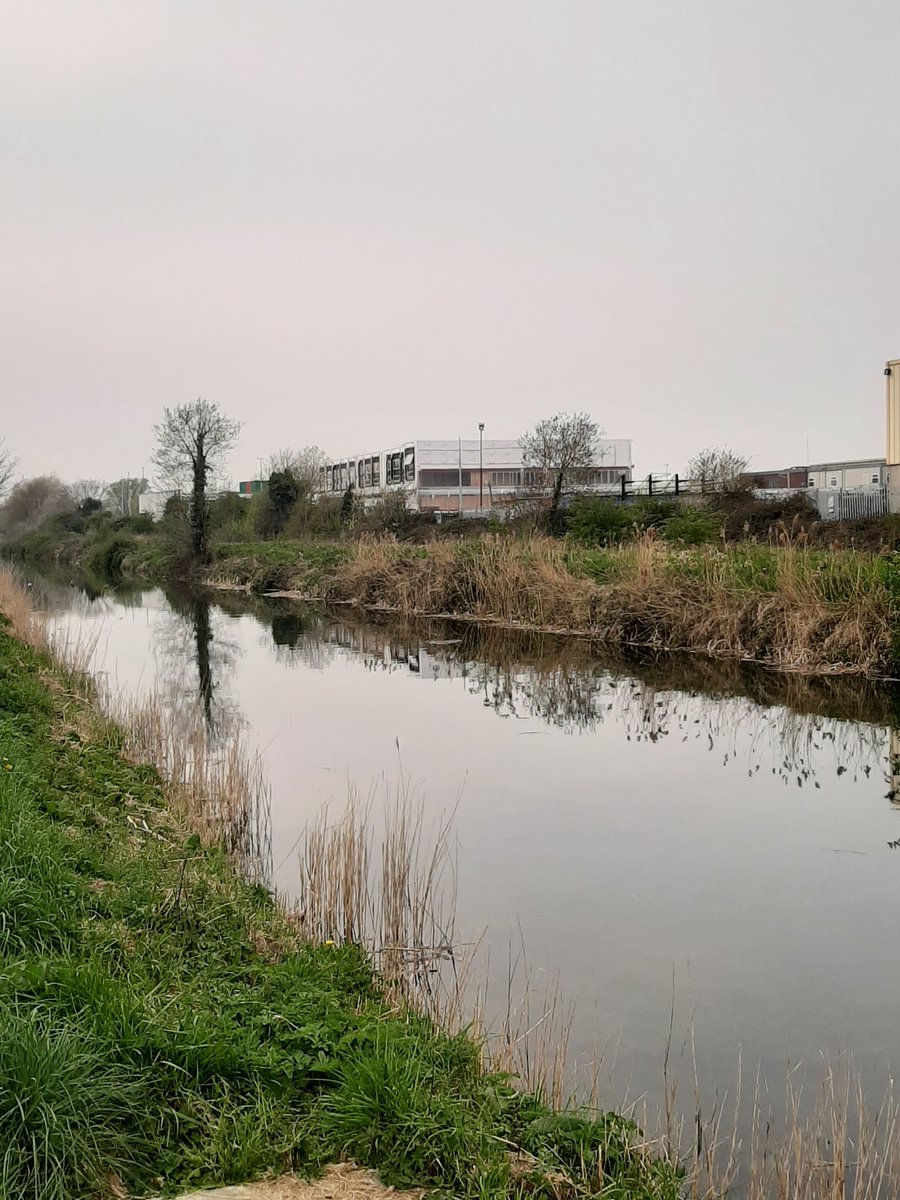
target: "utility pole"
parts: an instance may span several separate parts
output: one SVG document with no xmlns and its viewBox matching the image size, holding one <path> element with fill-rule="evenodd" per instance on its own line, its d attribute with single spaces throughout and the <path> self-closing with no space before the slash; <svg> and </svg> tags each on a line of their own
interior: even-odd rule
<svg viewBox="0 0 900 1200">
<path fill-rule="evenodd" d="M 458 440 L 458 511 L 461 516 L 463 508 L 462 485 L 462 455 L 461 436 Z"/>
<path fill-rule="evenodd" d="M 479 432 L 479 512 L 483 514 L 483 440 L 484 422 L 480 422 L 478 426 Z"/>
</svg>

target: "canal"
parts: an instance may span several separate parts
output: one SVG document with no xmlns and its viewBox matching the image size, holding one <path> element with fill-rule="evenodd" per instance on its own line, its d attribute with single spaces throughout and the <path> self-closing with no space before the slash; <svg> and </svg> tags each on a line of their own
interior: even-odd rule
<svg viewBox="0 0 900 1200">
<path fill-rule="evenodd" d="M 900 902 L 900 811 L 895 802 L 897 696 L 888 689 L 840 678 L 812 680 L 700 659 L 614 658 L 585 642 L 442 624 L 399 626 L 228 593 L 206 598 L 153 589 L 102 593 L 37 579 L 34 590 L 57 626 L 95 642 L 93 669 L 128 694 L 163 686 L 197 695 L 212 729 L 240 729 L 263 758 L 271 789 L 271 877 L 283 893 L 297 894 L 297 846 L 306 824 L 327 804 L 337 816 L 351 790 L 373 798 L 373 810 L 401 784 L 420 800 L 430 821 L 452 812 L 457 862 L 457 929 L 468 942 L 481 939 L 494 989 L 504 992 L 510 963 L 526 953 L 533 988 L 553 986 L 575 1010 L 568 1050 L 571 1061 L 598 1061 L 604 1101 L 663 1097 L 663 1057 L 693 1090 L 695 1064 L 703 1089 L 733 1089 L 739 1056 L 745 1078 L 760 1074 L 775 1094 L 797 1064 L 819 1069 L 826 1056 L 850 1055 L 867 1085 L 880 1089 L 897 1063 Z"/>
</svg>

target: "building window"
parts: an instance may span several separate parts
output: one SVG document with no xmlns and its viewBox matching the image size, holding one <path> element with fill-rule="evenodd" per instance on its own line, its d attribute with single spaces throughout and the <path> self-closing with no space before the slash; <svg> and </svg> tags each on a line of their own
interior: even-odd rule
<svg viewBox="0 0 900 1200">
<path fill-rule="evenodd" d="M 389 486 L 403 483 L 403 456 L 401 452 L 396 452 L 386 457 L 386 482 Z"/>
<path fill-rule="evenodd" d="M 420 487 L 429 487 L 452 488 L 460 486 L 460 472 L 458 468 L 448 469 L 423 469 L 419 470 L 418 481 Z M 461 486 L 466 487 L 471 486 L 471 470 L 463 470 L 461 474 Z"/>
<path fill-rule="evenodd" d="M 877 472 L 873 472 L 871 478 L 871 484 L 876 485 L 880 483 L 880 474 Z"/>
<path fill-rule="evenodd" d="M 830 487 L 837 487 L 837 476 L 830 476 Z"/>
<path fill-rule="evenodd" d="M 517 470 L 502 470 L 491 472 L 491 484 L 495 486 L 519 486 L 521 479 L 521 473 Z"/>
<path fill-rule="evenodd" d="M 809 488 L 815 487 L 815 481 L 814 477 L 810 475 L 808 478 L 807 485 Z"/>
</svg>

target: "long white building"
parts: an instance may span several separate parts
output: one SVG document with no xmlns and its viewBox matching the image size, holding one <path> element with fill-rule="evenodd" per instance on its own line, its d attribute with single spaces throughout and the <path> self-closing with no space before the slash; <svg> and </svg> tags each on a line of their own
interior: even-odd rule
<svg viewBox="0 0 900 1200">
<path fill-rule="evenodd" d="M 341 495 L 351 483 L 362 498 L 374 498 L 387 492 L 405 489 L 410 507 L 422 511 L 459 512 L 485 510 L 512 503 L 517 498 L 540 491 L 547 485 L 540 472 L 525 466 L 519 440 L 414 440 L 390 449 L 327 463 L 320 472 L 320 494 Z M 587 489 L 612 491 L 632 478 L 631 443 L 629 439 L 598 439 L 595 464 L 579 473 L 579 485 Z"/>
</svg>

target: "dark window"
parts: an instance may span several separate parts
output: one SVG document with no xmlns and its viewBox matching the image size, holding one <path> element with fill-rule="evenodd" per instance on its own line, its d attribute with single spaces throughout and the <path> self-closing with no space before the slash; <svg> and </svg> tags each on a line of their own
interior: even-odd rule
<svg viewBox="0 0 900 1200">
<path fill-rule="evenodd" d="M 418 478 L 420 487 L 432 487 L 451 488 L 460 486 L 460 473 L 458 468 L 454 469 L 420 469 Z M 462 470 L 462 487 L 471 487 L 471 470 Z"/>
</svg>

